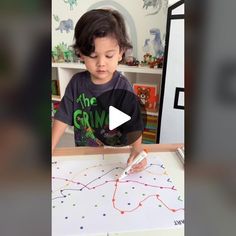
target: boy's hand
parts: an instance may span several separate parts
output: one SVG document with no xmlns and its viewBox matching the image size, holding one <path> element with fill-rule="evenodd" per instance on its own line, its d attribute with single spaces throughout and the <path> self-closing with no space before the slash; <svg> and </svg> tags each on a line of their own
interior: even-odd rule
<svg viewBox="0 0 236 236">
<path fill-rule="evenodd" d="M 133 166 L 131 170 L 130 169 L 130 173 L 140 172 L 140 171 L 144 170 L 145 166 L 146 168 L 147 163 L 147 159 L 146 158 L 144 159 L 139 163 Z M 136 152 L 138 151 L 132 150 L 130 154 L 129 158 L 127 162 L 128 165 L 132 163 L 133 159 L 140 153 Z"/>
</svg>

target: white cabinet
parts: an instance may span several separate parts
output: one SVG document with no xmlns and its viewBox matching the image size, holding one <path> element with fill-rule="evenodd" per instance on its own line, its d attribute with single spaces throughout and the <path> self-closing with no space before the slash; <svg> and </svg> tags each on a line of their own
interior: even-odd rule
<svg viewBox="0 0 236 236">
<path fill-rule="evenodd" d="M 137 66 L 119 65 L 117 69 L 119 71 L 129 80 L 131 84 L 135 83 L 146 84 L 151 84 L 149 85 L 158 84 L 159 89 L 161 87 L 162 69 Z M 63 96 L 65 92 L 66 87 L 68 83 L 74 74 L 78 72 L 83 71 L 86 69 L 84 64 L 80 63 L 52 63 L 52 80 L 58 80 L 60 95 L 58 96 L 52 96 L 52 101 L 59 101 Z M 154 121 L 155 127 L 155 131 L 153 131 L 153 135 L 149 134 L 152 138 L 153 142 L 144 142 L 147 143 L 151 143 L 156 142 L 157 121 L 159 106 L 157 105 L 157 111 L 153 112 L 154 111 L 147 111 L 146 114 Z M 157 103 L 159 105 L 159 96 Z M 71 133 L 72 129 L 69 129 Z M 155 132 L 155 137 L 153 136 Z"/>
</svg>

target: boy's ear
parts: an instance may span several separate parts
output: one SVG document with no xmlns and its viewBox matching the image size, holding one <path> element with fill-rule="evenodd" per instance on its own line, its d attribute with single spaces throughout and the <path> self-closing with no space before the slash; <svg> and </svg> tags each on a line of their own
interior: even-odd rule
<svg viewBox="0 0 236 236">
<path fill-rule="evenodd" d="M 84 61 L 84 57 L 81 53 L 79 59 L 80 57 L 80 61 Z"/>
<path fill-rule="evenodd" d="M 118 57 L 119 62 L 122 61 L 124 52 L 122 49 L 119 54 L 119 59 Z"/>
<path fill-rule="evenodd" d="M 84 61 L 84 55 L 78 50 L 79 57 L 80 61 Z"/>
</svg>

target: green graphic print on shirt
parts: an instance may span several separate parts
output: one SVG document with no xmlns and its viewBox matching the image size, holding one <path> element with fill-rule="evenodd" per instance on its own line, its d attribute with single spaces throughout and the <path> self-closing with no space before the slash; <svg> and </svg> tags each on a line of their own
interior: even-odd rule
<svg viewBox="0 0 236 236">
<path fill-rule="evenodd" d="M 95 132 L 101 136 L 106 145 L 115 145 L 119 144 L 119 137 L 122 135 L 116 131 L 111 131 L 107 128 L 109 128 L 109 115 L 107 111 L 99 109 L 100 107 L 97 106 L 97 101 L 96 97 L 89 98 L 83 93 L 76 99 L 76 103 L 79 105 L 79 109 L 74 110 L 73 119 L 75 128 L 79 130 L 80 136 L 80 141 L 79 145 L 92 146 L 100 146 L 105 144 L 101 140 L 96 137 Z"/>
</svg>

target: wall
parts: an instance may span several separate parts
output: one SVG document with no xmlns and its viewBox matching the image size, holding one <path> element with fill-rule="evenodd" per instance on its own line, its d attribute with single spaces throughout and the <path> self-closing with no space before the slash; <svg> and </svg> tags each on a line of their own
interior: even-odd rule
<svg viewBox="0 0 236 236">
<path fill-rule="evenodd" d="M 148 52 L 157 57 L 161 56 L 164 49 L 165 34 L 168 2 L 168 0 L 120 0 L 116 1 L 112 0 L 105 0 L 101 1 L 95 0 L 60 0 L 62 1 L 52 0 L 52 49 L 56 46 L 63 43 L 69 46 L 73 44 L 73 30 L 76 23 L 81 16 L 88 10 L 98 8 L 112 8 L 120 11 L 125 18 L 126 24 L 133 46 L 133 54 L 139 61 L 143 60 L 143 55 Z M 63 22 L 61 21 L 67 21 L 67 27 Z M 154 40 L 155 36 L 157 36 L 158 40 Z M 145 46 L 145 41 L 147 42 Z M 155 45 L 156 51 L 154 48 Z"/>
<path fill-rule="evenodd" d="M 180 0 L 169 0 L 168 2 L 168 6 L 171 6 Z"/>
</svg>

